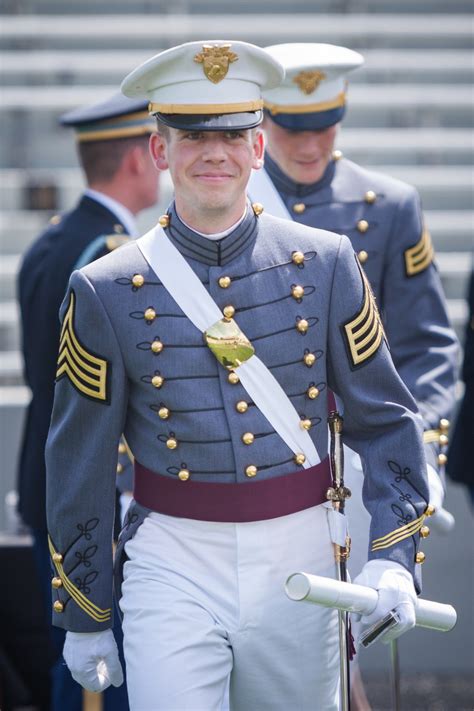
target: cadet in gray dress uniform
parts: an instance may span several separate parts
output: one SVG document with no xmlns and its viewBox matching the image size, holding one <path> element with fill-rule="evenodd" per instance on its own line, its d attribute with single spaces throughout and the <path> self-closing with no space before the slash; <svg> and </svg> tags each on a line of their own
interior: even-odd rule
<svg viewBox="0 0 474 711">
<path fill-rule="evenodd" d="M 396 607 L 402 620 L 391 632 L 395 637 L 414 625 L 415 588 L 419 591 L 423 521 L 430 515 L 421 416 L 392 363 L 372 291 L 347 238 L 275 218 L 247 202 L 245 190 L 251 169 L 262 166 L 261 91 L 277 85 L 283 77 L 281 66 L 260 48 L 241 42 L 193 42 L 162 52 L 135 70 L 121 85 L 126 96 L 147 96 L 161 131 L 149 143 L 157 169 L 169 168 L 175 187 L 175 202 L 150 233 L 73 274 L 61 311 L 62 325 L 54 410 L 47 449 L 50 548 L 55 574 L 54 624 L 67 629 L 64 657 L 75 678 L 92 691 L 123 680 L 112 634 L 112 527 L 116 445 L 123 431 L 135 458 L 134 500 L 122 531 L 116 563 L 124 571 L 120 598 L 131 709 L 220 709 L 229 676 L 231 709 L 309 708 L 338 709 L 337 614 L 320 607 L 294 605 L 283 593 L 285 578 L 296 568 L 334 576 L 328 485 L 327 396 L 329 387 L 344 401 L 347 442 L 362 456 L 366 473 L 365 503 L 372 516 L 370 560 L 364 568 L 364 583 L 384 591 L 369 623 Z"/>
<path fill-rule="evenodd" d="M 339 125 L 345 114 L 348 73 L 363 64 L 363 57 L 357 52 L 334 45 L 301 43 L 276 45 L 265 49 L 285 67 L 286 77 L 280 86 L 265 92 L 265 130 L 267 141 L 264 171 L 256 172 L 251 181 L 249 191 L 252 199 L 263 201 L 268 212 L 308 225 L 348 236 L 368 278 L 381 315 L 392 358 L 399 374 L 418 404 L 424 423 L 424 437 L 430 487 L 430 501 L 440 509 L 444 495 L 443 481 L 450 412 L 453 408 L 457 366 L 457 340 L 449 321 L 430 236 L 423 219 L 419 196 L 413 187 L 380 173 L 365 169 L 333 150 Z M 358 458 L 351 453 L 346 456 L 346 475 L 354 496 L 347 508 L 354 540 L 350 564 L 353 574 L 358 573 L 366 559 L 368 539 L 368 517 L 361 503 L 362 472 Z"/>
</svg>

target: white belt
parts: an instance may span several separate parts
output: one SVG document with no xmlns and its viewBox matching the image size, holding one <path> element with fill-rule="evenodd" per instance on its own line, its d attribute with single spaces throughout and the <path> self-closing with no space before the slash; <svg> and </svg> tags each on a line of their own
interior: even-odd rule
<svg viewBox="0 0 474 711">
<path fill-rule="evenodd" d="M 194 325 L 203 333 L 223 319 L 223 314 L 186 260 L 171 242 L 162 228 L 158 225 L 136 241 L 137 245 L 148 263 L 178 305 Z M 304 468 L 317 465 L 321 460 L 314 444 L 308 432 L 301 428 L 299 415 L 281 386 L 264 364 L 255 354 L 250 359 L 238 366 L 238 373 L 241 384 L 255 404 L 294 454 L 302 453 L 305 457 Z"/>
<path fill-rule="evenodd" d="M 247 189 L 249 196 L 252 201 L 256 201 L 265 205 L 265 209 L 266 213 L 280 218 L 292 221 L 292 217 L 266 170 L 264 168 L 257 170 L 253 170 L 251 174 Z"/>
</svg>

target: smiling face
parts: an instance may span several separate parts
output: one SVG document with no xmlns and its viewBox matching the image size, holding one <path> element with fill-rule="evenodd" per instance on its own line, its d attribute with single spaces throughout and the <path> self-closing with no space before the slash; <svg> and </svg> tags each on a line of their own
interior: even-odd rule
<svg viewBox="0 0 474 711">
<path fill-rule="evenodd" d="M 150 149 L 157 168 L 161 170 L 169 169 L 174 184 L 176 207 L 179 215 L 191 226 L 205 233 L 217 232 L 225 229 L 239 220 L 245 210 L 246 200 L 246 188 L 252 168 L 261 168 L 263 153 L 263 135 L 259 130 L 225 131 L 188 131 L 169 128 L 162 134 L 156 134 L 151 138 Z"/>
<path fill-rule="evenodd" d="M 266 149 L 271 157 L 286 175 L 297 183 L 306 184 L 312 184 L 321 179 L 331 159 L 332 153 L 337 132 L 337 124 L 321 130 L 309 131 L 291 131 L 280 126 L 266 116 L 264 123 L 264 128 L 267 140 Z"/>
</svg>

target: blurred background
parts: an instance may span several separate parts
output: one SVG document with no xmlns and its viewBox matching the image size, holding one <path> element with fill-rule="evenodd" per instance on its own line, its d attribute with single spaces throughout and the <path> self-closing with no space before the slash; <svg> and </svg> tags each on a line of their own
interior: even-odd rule
<svg viewBox="0 0 474 711">
<path fill-rule="evenodd" d="M 304 41 L 340 44 L 362 52 L 367 64 L 351 76 L 348 112 L 338 146 L 348 158 L 411 183 L 418 188 L 434 244 L 453 323 L 461 340 L 467 316 L 465 297 L 472 260 L 474 218 L 472 161 L 474 150 L 472 127 L 473 107 L 472 0 L 268 0 L 240 0 L 234 3 L 214 0 L 34 0 L 0 0 L 0 185 L 0 433 L 2 449 L 0 487 L 0 549 L 2 574 L 20 558 L 28 568 L 28 535 L 21 535 L 15 512 L 16 465 L 22 421 L 29 394 L 23 383 L 15 284 L 22 253 L 54 214 L 73 207 L 84 185 L 77 163 L 72 132 L 59 127 L 56 119 L 63 111 L 100 100 L 117 90 L 122 78 L 141 61 L 175 44 L 198 39 L 241 39 L 260 45 Z M 474 708 L 473 517 L 463 487 L 449 484 L 445 506 L 456 516 L 456 527 L 448 537 L 433 533 L 426 548 L 423 596 L 456 605 L 460 619 L 456 628 L 449 634 L 415 631 L 401 640 L 402 706 L 408 709 L 456 710 Z M 21 637 L 13 656 L 21 682 L 41 672 L 42 624 L 33 606 L 34 584 L 25 579 L 23 562 L 21 576 L 6 577 L 1 589 L 0 624 L 3 631 L 12 628 L 10 610 L 16 610 Z M 388 649 L 376 645 L 360 657 L 374 709 L 390 709 L 388 682 Z M 140 229 L 148 229 L 165 208 L 172 195 L 167 174 L 163 175 L 159 208 L 140 214 Z"/>
</svg>

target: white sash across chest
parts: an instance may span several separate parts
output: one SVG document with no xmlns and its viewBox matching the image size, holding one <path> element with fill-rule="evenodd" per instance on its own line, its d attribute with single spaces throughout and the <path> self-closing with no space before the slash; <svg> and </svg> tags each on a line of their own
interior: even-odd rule
<svg viewBox="0 0 474 711">
<path fill-rule="evenodd" d="M 140 238 L 136 242 L 145 259 L 174 300 L 197 329 L 203 333 L 219 320 L 223 319 L 223 314 L 182 254 L 176 248 L 161 227 L 157 226 Z M 238 366 L 237 372 L 242 385 L 257 407 L 294 454 L 305 454 L 304 468 L 317 465 L 321 460 L 309 433 L 301 427 L 299 415 L 288 397 L 274 376 L 257 356 L 253 355 L 250 359 Z"/>
</svg>

